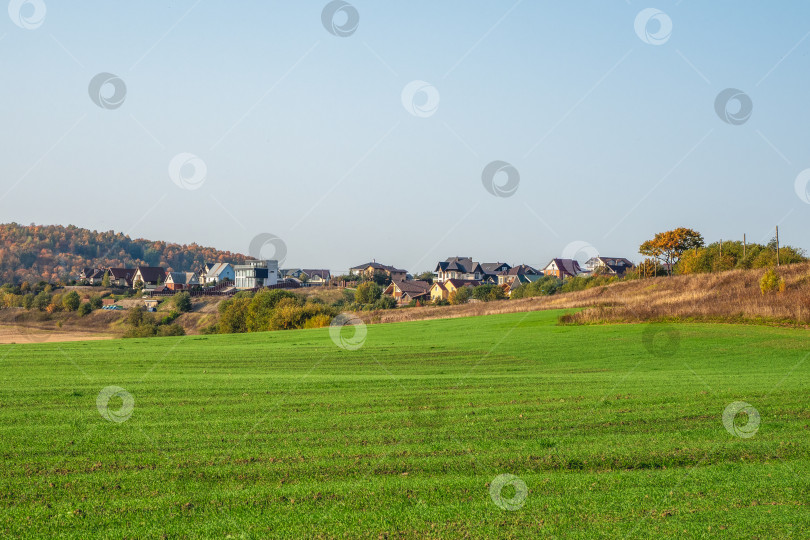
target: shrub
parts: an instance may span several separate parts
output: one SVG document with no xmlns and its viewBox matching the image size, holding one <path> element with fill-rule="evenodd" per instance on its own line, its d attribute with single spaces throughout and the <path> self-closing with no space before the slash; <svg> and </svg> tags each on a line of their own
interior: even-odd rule
<svg viewBox="0 0 810 540">
<path fill-rule="evenodd" d="M 90 303 L 88 302 L 86 303 L 82 303 L 79 307 L 78 312 L 80 316 L 85 316 L 92 312 L 92 307 Z"/>
<path fill-rule="evenodd" d="M 450 294 L 449 299 L 450 304 L 454 305 L 458 305 L 466 303 L 472 296 L 472 290 L 470 287 L 462 286 L 454 291 Z"/>
<path fill-rule="evenodd" d="M 497 285 L 491 284 L 486 284 L 475 287 L 472 292 L 472 295 L 475 299 L 486 302 L 506 298 L 502 288 Z"/>
<path fill-rule="evenodd" d="M 81 299 L 79 295 L 76 291 L 70 291 L 62 297 L 62 305 L 66 311 L 75 311 L 80 308 L 81 303 Z"/>
<path fill-rule="evenodd" d="M 181 336 L 185 335 L 185 331 L 181 325 L 175 323 L 171 323 L 173 324 L 163 325 L 157 327 L 157 336 L 165 337 L 168 336 Z"/>
<path fill-rule="evenodd" d="M 326 327 L 330 325 L 332 320 L 332 316 L 325 314 L 317 314 L 311 318 L 307 319 L 304 325 L 304 328 L 317 328 Z"/>
<path fill-rule="evenodd" d="M 368 281 L 359 285 L 355 293 L 355 301 L 360 304 L 369 304 L 373 303 L 381 297 L 382 293 L 382 288 L 376 283 L 372 281 Z"/>
<path fill-rule="evenodd" d="M 774 269 L 770 268 L 763 276 L 760 281 L 760 288 L 763 295 L 769 292 L 777 291 L 782 292 L 785 290 L 785 280 L 777 274 Z"/>
<path fill-rule="evenodd" d="M 103 303 L 102 298 L 98 295 L 92 295 L 89 299 L 89 304 L 92 309 L 99 309 L 102 307 Z"/>
<path fill-rule="evenodd" d="M 190 312 L 192 309 L 192 303 L 190 294 L 187 292 L 181 292 L 174 295 L 172 300 L 175 307 L 179 312 Z"/>
<path fill-rule="evenodd" d="M 375 309 L 393 309 L 397 307 L 397 301 L 393 297 L 389 296 L 381 296 L 373 305 Z"/>
</svg>

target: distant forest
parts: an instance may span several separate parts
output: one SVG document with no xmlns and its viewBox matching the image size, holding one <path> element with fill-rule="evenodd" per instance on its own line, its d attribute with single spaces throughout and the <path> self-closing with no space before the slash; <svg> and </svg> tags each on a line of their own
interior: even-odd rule
<svg viewBox="0 0 810 540">
<path fill-rule="evenodd" d="M 42 281 L 53 282 L 74 280 L 84 267 L 115 267 L 160 266 L 173 271 L 197 270 L 206 262 L 243 262 L 247 256 L 192 244 L 186 245 L 141 239 L 132 239 L 124 234 L 111 231 L 99 232 L 72 226 L 43 226 L 33 225 L 27 226 L 11 223 L 0 225 L 0 283 L 38 282 Z"/>
</svg>

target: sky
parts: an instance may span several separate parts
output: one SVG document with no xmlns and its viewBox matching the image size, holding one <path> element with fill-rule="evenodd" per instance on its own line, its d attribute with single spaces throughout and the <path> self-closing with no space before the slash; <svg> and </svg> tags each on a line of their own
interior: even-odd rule
<svg viewBox="0 0 810 540">
<path fill-rule="evenodd" d="M 0 19 L 0 222 L 68 225 L 123 232 L 135 238 L 198 244 L 266 257 L 284 253 L 283 267 L 328 268 L 335 273 L 373 259 L 418 273 L 451 256 L 543 266 L 553 257 L 623 256 L 638 261 L 638 246 L 657 232 L 681 226 L 697 229 L 710 242 L 720 239 L 767 243 L 778 224 L 782 243 L 810 249 L 809 167 L 810 3 L 721 1 L 487 1 L 217 2 L 206 0 L 135 2 L 12 0 Z"/>
</svg>

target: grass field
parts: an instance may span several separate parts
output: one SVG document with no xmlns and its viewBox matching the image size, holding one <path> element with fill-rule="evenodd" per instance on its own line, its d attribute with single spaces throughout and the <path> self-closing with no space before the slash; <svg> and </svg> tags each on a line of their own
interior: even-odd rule
<svg viewBox="0 0 810 540">
<path fill-rule="evenodd" d="M 810 335 L 804 330 L 749 326 L 687 324 L 662 328 L 644 325 L 556 326 L 560 312 L 536 312 L 370 326 L 364 345 L 354 352 L 336 347 L 326 329 L 250 334 L 0 346 L 0 452 L 0 535 L 20 537 L 417 537 L 540 538 L 646 537 L 807 538 L 810 534 L 810 411 Z M 739 413 L 735 425 L 724 426 L 723 411 L 733 402 L 747 402 L 759 412 L 758 431 Z M 111 385 L 126 390 L 105 407 L 99 393 Z M 498 492 L 496 478 L 506 473 L 518 478 Z"/>
</svg>

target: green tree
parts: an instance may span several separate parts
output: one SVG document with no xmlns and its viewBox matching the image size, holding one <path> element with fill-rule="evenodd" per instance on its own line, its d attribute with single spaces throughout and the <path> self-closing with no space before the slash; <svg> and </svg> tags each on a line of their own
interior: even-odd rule
<svg viewBox="0 0 810 540">
<path fill-rule="evenodd" d="M 190 312 L 192 309 L 192 303 L 190 294 L 187 292 L 181 292 L 173 295 L 173 302 L 176 309 L 181 313 L 186 312 Z"/>
<path fill-rule="evenodd" d="M 449 302 L 453 305 L 458 305 L 466 303 L 472 296 L 472 287 L 461 286 L 461 287 L 452 292 L 449 297 Z"/>
<path fill-rule="evenodd" d="M 81 299 L 79 295 L 76 291 L 71 291 L 63 296 L 62 300 L 62 304 L 65 310 L 70 311 L 75 311 L 80 308 L 81 303 Z"/>
<path fill-rule="evenodd" d="M 109 288 L 111 285 L 110 271 L 106 271 L 102 279 L 102 284 L 101 282 L 102 287 Z"/>
<path fill-rule="evenodd" d="M 372 304 L 382 296 L 382 287 L 372 280 L 359 284 L 355 293 L 355 301 L 360 304 Z"/>
<path fill-rule="evenodd" d="M 432 284 L 435 276 L 434 276 L 433 272 L 429 271 L 425 271 L 414 276 L 414 279 L 419 280 L 427 281 L 428 283 Z"/>
<path fill-rule="evenodd" d="M 43 290 L 37 294 L 34 298 L 32 303 L 32 307 L 41 311 L 44 311 L 51 302 L 52 296 L 51 294 Z"/>
<path fill-rule="evenodd" d="M 91 313 L 92 309 L 92 308 L 89 302 L 85 303 L 82 303 L 79 307 L 78 312 L 80 316 L 85 316 Z"/>
<path fill-rule="evenodd" d="M 99 309 L 102 307 L 103 303 L 102 298 L 98 295 L 91 295 L 88 303 L 92 309 Z"/>
</svg>

